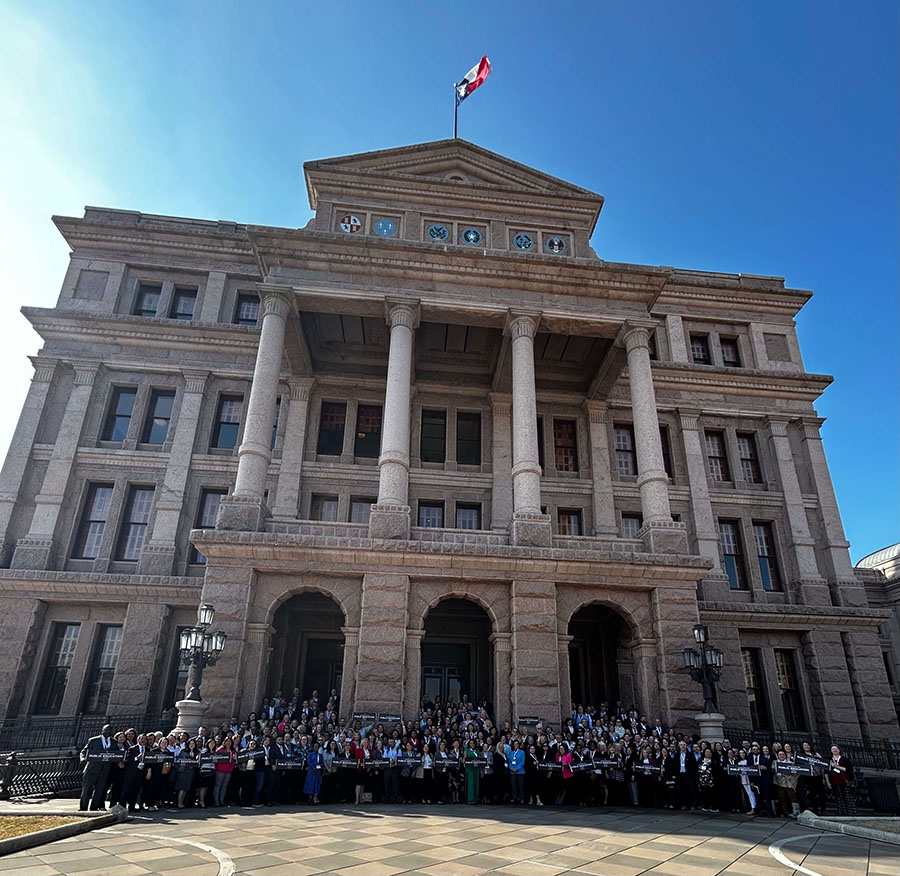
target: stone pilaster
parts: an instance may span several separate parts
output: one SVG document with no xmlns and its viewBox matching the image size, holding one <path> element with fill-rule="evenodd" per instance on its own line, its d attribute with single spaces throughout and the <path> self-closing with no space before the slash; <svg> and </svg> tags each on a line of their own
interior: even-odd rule
<svg viewBox="0 0 900 876">
<path fill-rule="evenodd" d="M 168 632 L 171 610 L 168 605 L 157 603 L 132 602 L 128 605 L 122 636 L 121 647 L 109 700 L 109 714 L 141 712 L 147 709 L 155 687 L 164 681 L 168 667 L 162 658 L 164 650 L 160 646 Z"/>
<path fill-rule="evenodd" d="M 698 614 L 695 587 L 684 588 L 658 587 L 651 592 L 651 614 L 655 641 L 660 695 L 660 709 L 664 721 L 680 730 L 687 730 L 696 726 L 695 716 L 704 704 L 700 686 L 693 682 L 684 666 L 682 654 L 684 648 L 694 644 L 692 633 L 693 625 L 698 622 Z"/>
<path fill-rule="evenodd" d="M 507 632 L 495 632 L 490 635 L 490 642 L 493 646 L 494 673 L 493 678 L 494 683 L 493 700 L 495 723 L 499 726 L 512 719 L 510 694 L 512 681 L 511 672 L 511 642 L 512 634 Z"/>
<path fill-rule="evenodd" d="M 864 738 L 873 739 L 895 740 L 900 738 L 900 732 L 882 655 L 882 650 L 875 628 L 864 630 L 855 629 L 841 634 L 861 731 Z"/>
<path fill-rule="evenodd" d="M 226 273 L 215 271 L 211 271 L 208 276 L 198 321 L 205 323 L 218 323 L 227 277 Z"/>
<path fill-rule="evenodd" d="M 86 416 L 89 409 L 95 379 L 100 367 L 99 362 L 75 362 L 73 366 L 75 373 L 74 384 L 65 410 L 51 458 L 39 493 L 35 498 L 35 509 L 27 536 L 18 541 L 11 563 L 12 568 L 44 569 L 49 567 L 54 561 L 59 516 L 68 491 L 76 452 L 80 442 Z"/>
<path fill-rule="evenodd" d="M 418 301 L 388 301 L 386 305 L 390 337 L 387 378 L 383 419 L 382 444 L 379 460 L 379 488 L 377 504 L 373 506 L 370 519 L 370 535 L 374 538 L 409 538 L 410 514 L 408 488 L 410 453 L 410 413 L 413 335 L 419 319 Z"/>
<path fill-rule="evenodd" d="M 608 422 L 608 410 L 605 403 L 592 400 L 585 400 L 584 405 L 589 424 L 590 450 L 590 459 L 593 487 L 592 491 L 593 535 L 600 537 L 616 537 L 618 534 L 613 493 L 609 447 Z"/>
<path fill-rule="evenodd" d="M 861 734 L 855 701 L 840 631 L 828 629 L 819 629 L 804 633 L 801 639 L 801 648 L 810 688 L 810 697 L 815 715 L 817 728 L 820 733 L 832 735 L 859 738 Z"/>
<path fill-rule="evenodd" d="M 508 531 L 512 519 L 513 507 L 512 489 L 511 396 L 503 393 L 490 393 L 492 409 L 492 473 L 491 528 L 496 531 Z"/>
<path fill-rule="evenodd" d="M 666 316 L 666 329 L 670 355 L 672 361 L 680 363 L 689 363 L 691 360 L 688 353 L 682 317 L 680 315 L 670 314 Z"/>
<path fill-rule="evenodd" d="M 541 513 L 540 469 L 538 450 L 534 350 L 534 342 L 540 314 L 510 311 L 505 328 L 511 339 L 512 363 L 512 445 L 513 517 L 511 535 L 513 544 L 528 546 L 550 546 L 552 538 L 550 517 Z"/>
<path fill-rule="evenodd" d="M 342 668 L 342 678 L 339 703 L 339 715 L 349 720 L 354 710 L 359 644 L 359 627 L 342 627 L 341 630 L 344 635 L 344 648 Z"/>
<path fill-rule="evenodd" d="M 537 716 L 552 723 L 557 721 L 561 713 L 559 675 L 556 587 L 554 582 L 513 581 L 511 586 L 512 664 L 512 696 L 513 720 L 518 720 L 520 716 Z"/>
<path fill-rule="evenodd" d="M 287 319 L 293 307 L 290 290 L 259 288 L 262 301 L 262 324 L 243 437 L 238 453 L 238 470 L 232 495 L 223 498 L 220 503 L 216 528 L 257 531 L 263 529 L 266 513 L 263 499 L 268 468 L 271 457 L 271 435 L 275 412 L 283 353 Z"/>
<path fill-rule="evenodd" d="M 284 437 L 279 474 L 273 511 L 274 518 L 295 519 L 299 517 L 299 504 L 303 457 L 305 445 L 310 394 L 315 380 L 311 378 L 292 378 L 288 380 L 289 394 L 285 416 Z M 281 407 L 286 407 L 284 398 Z"/>
<path fill-rule="evenodd" d="M 407 575 L 377 574 L 366 574 L 363 579 L 359 650 L 354 707 L 354 711 L 402 711 L 404 698 L 406 626 L 409 579 Z"/>
<path fill-rule="evenodd" d="M 204 392 L 209 371 L 184 371 L 185 384 L 162 488 L 156 502 L 156 511 L 154 525 L 149 538 L 142 551 L 139 567 L 140 574 L 173 575 L 176 559 L 176 544 L 181 517 L 185 506 L 185 494 L 203 401 Z"/>
<path fill-rule="evenodd" d="M 247 623 L 244 656 L 241 663 L 243 671 L 243 707 L 241 716 L 257 710 L 268 692 L 266 688 L 268 680 L 267 675 L 272 648 L 272 640 L 276 630 L 270 623 Z"/>
<path fill-rule="evenodd" d="M 0 567 L 8 562 L 14 545 L 8 531 L 15 506 L 19 498 L 19 492 L 34 443 L 41 421 L 58 360 L 31 356 L 34 373 L 8 452 L 0 472 Z"/>
<path fill-rule="evenodd" d="M 557 635 L 558 649 L 559 694 L 561 713 L 562 718 L 568 716 L 572 710 L 573 697 L 571 687 L 571 679 L 569 647 L 575 636 L 571 635 Z"/>
<path fill-rule="evenodd" d="M 48 602 L 23 596 L 18 598 L 8 594 L 3 596 L 3 609 L 0 613 L 0 680 L 0 719 L 15 716 L 20 712 L 26 685 L 37 670 L 40 660 L 38 650 L 45 624 Z"/>
<path fill-rule="evenodd" d="M 406 662 L 404 683 L 402 716 L 408 720 L 415 720 L 418 716 L 418 711 L 422 678 L 421 645 L 425 633 L 424 629 L 406 629 Z"/>
<path fill-rule="evenodd" d="M 796 601 L 806 604 L 831 604 L 827 583 L 820 573 L 816 559 L 815 542 L 810 532 L 790 442 L 787 419 L 769 416 L 766 423 L 772 456 L 776 461 L 787 520 L 790 528 L 790 538 L 797 576 L 792 585 Z"/>
</svg>

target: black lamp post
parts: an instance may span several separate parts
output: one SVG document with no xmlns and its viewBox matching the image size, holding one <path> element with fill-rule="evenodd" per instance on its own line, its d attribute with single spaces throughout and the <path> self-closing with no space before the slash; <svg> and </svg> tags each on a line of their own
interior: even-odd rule
<svg viewBox="0 0 900 876">
<path fill-rule="evenodd" d="M 696 624 L 693 628 L 694 639 L 701 649 L 686 648 L 683 652 L 684 662 L 690 673 L 692 679 L 702 685 L 705 702 L 703 710 L 703 714 L 716 714 L 716 709 L 713 702 L 713 685 L 720 679 L 724 658 L 723 652 L 719 649 L 713 647 L 708 643 L 709 633 L 707 626 L 702 624 Z"/>
<path fill-rule="evenodd" d="M 202 682 L 202 675 L 204 667 L 214 665 L 224 649 L 226 636 L 223 631 L 208 632 L 215 616 L 215 608 L 210 604 L 201 604 L 198 610 L 198 621 L 195 627 L 183 630 L 180 637 L 180 646 L 182 662 L 190 667 L 189 681 L 190 689 L 185 699 L 201 702 L 200 686 Z"/>
</svg>

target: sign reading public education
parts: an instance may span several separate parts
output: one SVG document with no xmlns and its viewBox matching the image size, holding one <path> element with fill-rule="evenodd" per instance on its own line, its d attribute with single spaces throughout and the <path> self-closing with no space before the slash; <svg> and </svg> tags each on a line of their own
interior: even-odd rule
<svg viewBox="0 0 900 876">
<path fill-rule="evenodd" d="M 727 774 L 732 775 L 737 775 L 760 776 L 760 769 L 758 765 L 742 764 L 727 764 Z"/>
<path fill-rule="evenodd" d="M 376 713 L 354 713 L 353 718 L 354 721 L 358 720 L 364 723 L 368 722 L 370 723 L 374 723 L 376 719 Z"/>
<path fill-rule="evenodd" d="M 380 722 L 385 723 L 393 723 L 397 724 L 402 722 L 402 716 L 398 714 L 394 713 L 379 713 L 378 717 Z"/>
<path fill-rule="evenodd" d="M 112 751 L 110 750 L 98 752 L 91 752 L 86 755 L 86 759 L 90 761 L 111 762 L 120 762 L 124 760 L 126 752 L 123 750 L 118 750 Z"/>
</svg>

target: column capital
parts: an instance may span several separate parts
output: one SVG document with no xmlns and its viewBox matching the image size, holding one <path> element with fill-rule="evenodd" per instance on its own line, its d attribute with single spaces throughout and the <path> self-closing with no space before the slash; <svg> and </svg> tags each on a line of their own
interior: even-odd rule
<svg viewBox="0 0 900 876">
<path fill-rule="evenodd" d="M 489 642 L 494 645 L 495 651 L 499 651 L 502 652 L 511 650 L 511 642 L 512 634 L 504 632 L 493 632 L 489 638 Z"/>
<path fill-rule="evenodd" d="M 384 302 L 385 306 L 386 323 L 391 329 L 397 326 L 404 326 L 412 330 L 417 329 L 420 321 L 420 303 L 418 299 L 395 298 L 387 297 Z"/>
<path fill-rule="evenodd" d="M 502 393 L 492 392 L 488 394 L 492 407 L 492 412 L 494 416 L 503 416 L 507 417 L 511 416 L 512 395 L 508 393 Z"/>
<path fill-rule="evenodd" d="M 511 310 L 507 312 L 503 329 L 503 334 L 514 340 L 520 337 L 528 337 L 532 339 L 535 337 L 542 314 L 540 311 Z"/>
<path fill-rule="evenodd" d="M 559 634 L 557 638 L 558 640 L 558 646 L 560 651 L 567 651 L 569 645 L 574 639 L 574 635 L 563 634 Z"/>
<path fill-rule="evenodd" d="M 409 627 L 406 631 L 407 637 L 409 639 L 416 639 L 420 640 L 426 635 L 426 631 L 423 629 L 409 629 Z"/>
<path fill-rule="evenodd" d="M 787 429 L 789 422 L 789 418 L 769 415 L 765 419 L 765 423 L 770 432 L 773 437 L 788 437 Z"/>
<path fill-rule="evenodd" d="M 29 357 L 34 369 L 33 382 L 50 382 L 54 375 L 59 360 L 56 358 L 36 356 Z"/>
<path fill-rule="evenodd" d="M 615 341 L 616 345 L 624 345 L 628 352 L 641 347 L 645 348 L 649 351 L 649 340 L 651 332 L 655 330 L 657 324 L 651 320 L 642 320 L 632 319 L 623 324 Z"/>
<path fill-rule="evenodd" d="M 601 401 L 590 399 L 585 399 L 583 405 L 588 415 L 590 424 L 604 424 L 608 422 L 608 414 L 609 410 L 605 401 Z"/>
<path fill-rule="evenodd" d="M 92 386 L 101 366 L 101 362 L 73 362 L 71 363 L 75 373 L 75 386 Z"/>
<path fill-rule="evenodd" d="M 289 398 L 291 401 L 298 400 L 308 400 L 313 387 L 315 383 L 315 378 L 288 378 L 286 382 L 289 390 Z"/>
<path fill-rule="evenodd" d="M 800 423 L 804 438 L 808 440 L 821 440 L 820 428 L 825 423 L 825 418 L 802 417 Z"/>
<path fill-rule="evenodd" d="M 701 411 L 693 409 L 683 408 L 678 407 L 676 411 L 680 419 L 680 423 L 683 430 L 699 431 L 699 423 L 699 419 L 701 415 Z"/>
<path fill-rule="evenodd" d="M 341 631 L 345 639 L 345 646 L 358 646 L 359 642 L 359 635 L 360 631 L 359 627 L 340 627 Z"/>
<path fill-rule="evenodd" d="M 292 309 L 294 304 L 292 287 L 284 286 L 273 286 L 266 284 L 258 284 L 257 289 L 261 299 L 263 320 L 267 315 L 271 314 L 286 320 Z"/>
<path fill-rule="evenodd" d="M 210 371 L 203 371 L 183 370 L 182 374 L 185 380 L 185 391 L 191 393 L 202 394 L 205 389 L 206 383 L 210 375 Z"/>
<path fill-rule="evenodd" d="M 276 632 L 275 627 L 268 623 L 248 623 L 247 628 L 247 642 L 257 644 L 268 644 L 271 638 Z"/>
</svg>

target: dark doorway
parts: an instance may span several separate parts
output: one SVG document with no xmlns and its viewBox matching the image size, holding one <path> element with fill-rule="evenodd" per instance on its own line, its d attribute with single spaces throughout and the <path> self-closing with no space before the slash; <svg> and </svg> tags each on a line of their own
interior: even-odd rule
<svg viewBox="0 0 900 876">
<path fill-rule="evenodd" d="M 621 616 L 611 608 L 595 604 L 583 607 L 570 620 L 568 632 L 573 638 L 569 645 L 569 655 L 572 702 L 586 707 L 590 705 L 597 707 L 603 702 L 613 705 L 624 696 L 630 698 L 632 694 L 630 672 L 627 682 L 623 684 L 620 648 L 626 626 Z"/>
<path fill-rule="evenodd" d="M 442 703 L 459 702 L 464 693 L 474 702 L 491 699 L 491 683 L 492 667 L 490 638 L 492 630 L 490 619 L 484 609 L 472 601 L 452 597 L 441 602 L 428 613 L 425 622 L 425 635 L 422 642 L 422 697 L 434 702 L 439 696 Z"/>
<path fill-rule="evenodd" d="M 292 597 L 277 610 L 273 623 L 275 630 L 266 694 L 270 696 L 280 691 L 289 700 L 296 688 L 301 700 L 309 697 L 314 689 L 318 691 L 320 703 L 324 703 L 333 688 L 340 694 L 342 677 L 344 638 L 341 628 L 344 624 L 344 616 L 339 606 L 330 596 L 317 592 L 308 592 Z"/>
</svg>

